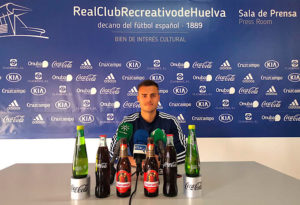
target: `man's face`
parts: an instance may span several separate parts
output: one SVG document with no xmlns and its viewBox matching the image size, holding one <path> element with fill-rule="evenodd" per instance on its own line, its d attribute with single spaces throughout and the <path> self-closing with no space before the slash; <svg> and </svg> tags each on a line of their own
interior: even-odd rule
<svg viewBox="0 0 300 205">
<path fill-rule="evenodd" d="M 153 86 L 143 86 L 139 88 L 138 93 L 137 100 L 139 101 L 142 113 L 143 112 L 152 112 L 156 111 L 160 97 L 159 92 L 157 87 Z"/>
</svg>

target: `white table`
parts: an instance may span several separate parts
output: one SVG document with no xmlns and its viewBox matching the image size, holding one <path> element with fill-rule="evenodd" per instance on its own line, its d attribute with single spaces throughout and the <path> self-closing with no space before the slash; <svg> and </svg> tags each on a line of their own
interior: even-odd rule
<svg viewBox="0 0 300 205">
<path fill-rule="evenodd" d="M 174 198 L 163 197 L 162 190 L 163 181 L 160 177 L 161 182 L 158 197 L 152 198 L 145 197 L 143 193 L 143 182 L 140 176 L 138 186 L 138 190 L 132 201 L 132 205 L 184 205 L 188 204 L 203 205 L 300 205 L 300 180 L 293 178 L 255 162 L 202 162 L 201 167 L 203 186 L 202 197 L 195 199 L 187 199 L 183 194 L 183 178 L 178 179 L 178 185 L 179 191 L 178 196 Z M 90 164 L 89 168 L 89 172 L 91 176 L 91 198 L 80 201 L 74 201 L 70 200 L 70 178 L 72 171 L 72 164 L 17 164 L 0 171 L 0 205 L 68 205 L 72 204 L 87 205 L 114 205 L 112 204 L 128 205 L 129 198 L 120 198 L 116 196 L 115 183 L 111 187 L 111 196 L 104 199 L 97 199 L 94 195 L 95 180 L 94 171 L 94 164 Z M 183 174 L 184 167 L 180 164 L 179 169 L 179 173 Z M 133 176 L 132 191 L 134 190 L 135 178 Z"/>
</svg>

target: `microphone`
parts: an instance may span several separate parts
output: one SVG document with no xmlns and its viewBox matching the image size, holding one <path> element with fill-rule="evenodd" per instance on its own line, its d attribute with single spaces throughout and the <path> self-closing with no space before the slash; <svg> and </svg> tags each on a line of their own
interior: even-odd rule
<svg viewBox="0 0 300 205">
<path fill-rule="evenodd" d="M 150 137 L 154 138 L 154 142 L 155 144 L 158 148 L 159 155 L 161 163 L 160 166 L 161 169 L 164 162 L 163 160 L 164 160 L 165 147 L 164 144 L 165 144 L 167 139 L 166 140 L 166 136 L 164 132 L 164 131 L 159 128 L 156 129 L 152 132 L 151 133 Z"/>
<path fill-rule="evenodd" d="M 140 129 L 135 132 L 133 140 L 134 140 L 134 144 L 133 155 L 136 161 L 136 166 L 137 164 L 136 172 L 138 176 L 138 173 L 141 173 L 142 169 L 142 160 L 146 158 L 146 151 L 147 143 L 148 133 L 146 130 Z"/>
<path fill-rule="evenodd" d="M 129 142 L 132 136 L 133 130 L 133 125 L 130 123 L 126 123 L 126 122 L 119 125 L 117 132 L 117 143 L 116 143 L 113 151 L 113 155 L 110 161 L 111 172 L 110 175 L 110 184 L 112 184 L 114 180 L 114 175 L 115 177 L 116 170 L 114 166 L 114 164 L 116 160 L 119 155 L 120 149 L 120 144 L 122 140 L 120 139 L 125 138 L 126 138 L 127 142 Z"/>
</svg>

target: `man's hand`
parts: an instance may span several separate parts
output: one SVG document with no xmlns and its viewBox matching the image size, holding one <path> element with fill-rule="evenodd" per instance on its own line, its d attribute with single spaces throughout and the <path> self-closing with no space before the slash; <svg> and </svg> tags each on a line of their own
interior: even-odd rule
<svg viewBox="0 0 300 205">
<path fill-rule="evenodd" d="M 136 167 L 136 163 L 134 158 L 132 156 L 128 156 L 131 166 L 132 167 Z"/>
</svg>

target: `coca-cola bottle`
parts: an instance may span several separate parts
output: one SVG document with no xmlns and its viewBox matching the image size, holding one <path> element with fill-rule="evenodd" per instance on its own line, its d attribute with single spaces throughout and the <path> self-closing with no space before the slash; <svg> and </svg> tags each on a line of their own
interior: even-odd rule
<svg viewBox="0 0 300 205">
<path fill-rule="evenodd" d="M 145 165 L 144 166 L 144 192 L 145 196 L 149 197 L 153 197 L 158 196 L 159 190 L 159 180 L 158 167 L 158 163 L 155 157 L 154 145 L 154 141 L 153 138 L 148 138 L 147 148 Z"/>
<path fill-rule="evenodd" d="M 163 188 L 163 193 L 165 196 L 172 197 L 177 196 L 178 191 L 177 184 L 177 155 L 173 142 L 173 135 L 168 133 L 167 138 L 167 142 L 165 150 L 164 158 L 163 171 L 163 177 L 164 181 Z"/>
<path fill-rule="evenodd" d="M 122 138 L 121 140 L 120 151 L 120 157 L 117 165 L 116 184 L 116 188 L 117 196 L 121 197 L 125 197 L 130 196 L 131 192 L 131 167 L 129 159 L 128 160 L 127 142 L 126 138 Z"/>
<path fill-rule="evenodd" d="M 102 198 L 106 197 L 110 195 L 110 178 L 109 153 L 106 142 L 106 135 L 100 135 L 100 142 L 97 153 L 96 160 L 96 166 L 95 170 L 96 182 L 95 193 L 96 197 L 101 198 Z"/>
</svg>

